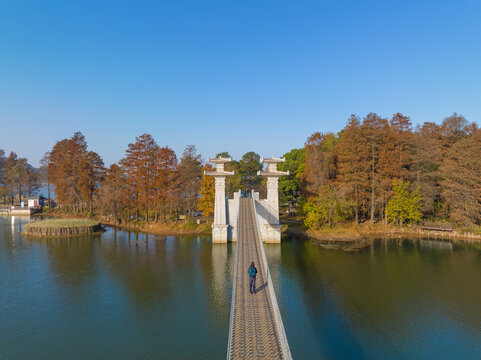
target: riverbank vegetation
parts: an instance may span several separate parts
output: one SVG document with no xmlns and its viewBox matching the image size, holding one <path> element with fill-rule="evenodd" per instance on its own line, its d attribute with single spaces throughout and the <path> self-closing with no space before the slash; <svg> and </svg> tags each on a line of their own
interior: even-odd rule
<svg viewBox="0 0 481 360">
<path fill-rule="evenodd" d="M 456 231 L 477 233 L 481 224 L 481 130 L 458 114 L 451 115 L 438 124 L 428 122 L 413 128 L 410 118 L 398 113 L 388 119 L 371 112 L 363 118 L 353 115 L 349 118 L 346 126 L 338 133 L 314 133 L 306 141 L 303 148 L 293 149 L 284 155 L 286 162 L 279 164 L 279 169 L 291 173 L 279 179 L 280 198 L 283 210 L 302 218 L 304 228 L 309 234 L 334 233 L 338 230 L 362 225 L 384 227 L 382 231 L 396 227 L 408 228 L 426 220 L 454 223 Z M 141 135 L 128 145 L 122 159 L 117 163 L 106 167 L 100 155 L 88 149 L 86 138 L 78 132 L 68 139 L 59 140 L 43 157 L 40 169 L 35 169 L 12 152 L 8 157 L 0 150 L 0 199 L 10 204 L 35 192 L 41 184 L 55 189 L 55 208 L 50 208 L 48 213 L 99 219 L 108 224 L 147 229 L 151 228 L 205 232 L 214 209 L 214 178 L 204 175 L 204 171 L 212 171 L 213 167 L 204 160 L 193 145 L 187 146 L 180 157 L 168 146 L 159 146 L 150 134 Z M 226 191 L 228 196 L 239 190 L 255 189 L 265 196 L 265 182 L 256 174 L 262 167 L 259 154 L 248 152 L 239 160 L 225 165 L 226 171 L 235 171 L 235 175 L 226 179 Z M 227 151 L 216 155 L 228 157 Z"/>
<path fill-rule="evenodd" d="M 425 123 L 413 129 L 409 118 L 397 113 L 390 120 L 371 113 L 362 119 L 353 115 L 344 129 L 336 134 L 315 133 L 307 139 L 304 148 L 286 154 L 284 169 L 292 171 L 282 188 L 295 189 L 284 193 L 285 199 L 297 201 L 306 226 L 311 232 L 333 232 L 332 228 L 345 224 L 377 223 L 396 226 L 419 223 L 425 219 L 453 222 L 464 232 L 477 232 L 481 221 L 481 132 L 474 123 L 470 123 L 462 116 L 455 114 L 443 120 L 442 124 Z"/>
</svg>

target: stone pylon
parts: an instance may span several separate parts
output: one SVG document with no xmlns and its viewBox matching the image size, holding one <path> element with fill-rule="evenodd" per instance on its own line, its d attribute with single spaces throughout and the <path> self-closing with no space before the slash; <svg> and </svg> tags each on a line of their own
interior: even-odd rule
<svg viewBox="0 0 481 360">
<path fill-rule="evenodd" d="M 205 172 L 205 175 L 213 176 L 215 179 L 215 199 L 214 222 L 212 225 L 212 238 L 214 243 L 225 243 L 232 237 L 229 232 L 228 211 L 228 202 L 226 198 L 225 185 L 226 177 L 229 176 L 234 175 L 234 172 L 224 171 L 224 164 L 231 162 L 232 158 L 231 157 L 227 158 L 218 157 L 213 159 L 209 158 L 209 162 L 216 164 L 216 171 L 209 172 Z"/>
<path fill-rule="evenodd" d="M 267 199 L 261 201 L 258 197 L 258 193 L 255 197 L 259 204 L 257 208 L 258 210 L 262 236 L 264 242 L 280 243 L 281 239 L 281 226 L 279 222 L 279 204 L 278 181 L 280 176 L 289 175 L 289 172 L 277 171 L 277 163 L 285 162 L 285 158 L 278 158 L 273 157 L 269 158 L 261 158 L 261 163 L 267 163 L 267 168 L 265 172 L 258 171 L 258 175 L 262 176 L 267 178 Z"/>
</svg>

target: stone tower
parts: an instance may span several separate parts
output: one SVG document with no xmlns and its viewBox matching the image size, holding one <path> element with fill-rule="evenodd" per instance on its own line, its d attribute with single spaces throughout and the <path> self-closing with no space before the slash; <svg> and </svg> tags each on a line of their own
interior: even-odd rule
<svg viewBox="0 0 481 360">
<path fill-rule="evenodd" d="M 265 172 L 258 171 L 258 175 L 262 176 L 267 178 L 267 199 L 259 200 L 259 194 L 255 193 L 256 207 L 259 216 L 258 217 L 261 229 L 261 234 L 264 242 L 276 243 L 280 243 L 281 239 L 281 226 L 279 222 L 279 204 L 278 181 L 280 176 L 289 175 L 289 172 L 277 171 L 277 164 L 286 161 L 282 158 L 278 158 L 272 157 L 267 159 L 261 158 L 261 163 L 267 163 L 267 168 Z"/>
<path fill-rule="evenodd" d="M 232 229 L 229 229 L 228 208 L 228 202 L 226 198 L 225 185 L 226 177 L 229 176 L 234 175 L 234 172 L 224 171 L 224 164 L 231 162 L 231 158 L 225 158 L 219 157 L 213 159 L 209 158 L 209 162 L 216 164 L 216 171 L 209 172 L 205 172 L 205 175 L 213 176 L 215 179 L 215 198 L 214 221 L 212 225 L 212 237 L 214 243 L 225 243 L 232 238 Z"/>
</svg>

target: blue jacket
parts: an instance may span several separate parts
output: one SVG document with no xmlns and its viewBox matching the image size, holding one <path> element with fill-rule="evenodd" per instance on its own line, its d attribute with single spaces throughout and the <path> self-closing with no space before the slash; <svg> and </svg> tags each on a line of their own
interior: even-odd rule
<svg viewBox="0 0 481 360">
<path fill-rule="evenodd" d="M 255 267 L 253 268 L 249 267 L 248 272 L 248 273 L 251 278 L 255 278 L 257 273 L 257 269 Z"/>
</svg>

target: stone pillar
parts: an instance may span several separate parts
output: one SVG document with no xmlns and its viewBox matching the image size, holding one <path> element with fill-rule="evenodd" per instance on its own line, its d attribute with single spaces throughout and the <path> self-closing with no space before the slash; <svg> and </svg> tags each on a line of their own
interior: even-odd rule
<svg viewBox="0 0 481 360">
<path fill-rule="evenodd" d="M 278 183 L 278 177 L 271 176 L 267 176 L 267 202 L 272 210 L 270 218 L 270 224 L 279 224 L 279 206 Z"/>
<path fill-rule="evenodd" d="M 226 176 L 215 176 L 214 174 L 215 180 L 215 209 L 214 224 L 226 224 L 226 207 L 225 186 Z"/>
<path fill-rule="evenodd" d="M 216 171 L 209 172 L 205 172 L 205 175 L 214 176 L 215 180 L 215 198 L 214 221 L 212 225 L 212 237 L 214 243 L 226 243 L 228 240 L 228 230 L 227 215 L 225 188 L 225 184 L 226 176 L 234 175 L 234 172 L 230 172 L 224 171 L 224 164 L 230 162 L 232 158 L 224 158 L 221 157 L 213 159 L 209 158 L 209 162 L 216 164 Z"/>
<path fill-rule="evenodd" d="M 272 157 L 267 159 L 262 158 L 260 163 L 267 163 L 268 165 L 265 172 L 259 172 L 258 175 L 263 176 L 267 178 L 267 201 L 263 200 L 265 209 L 263 212 L 264 214 L 265 221 L 263 221 L 263 229 L 261 226 L 261 230 L 264 242 L 280 243 L 281 237 L 281 226 L 279 222 L 279 205 L 278 182 L 280 176 L 289 175 L 289 172 L 277 171 L 277 164 L 285 161 L 285 159 Z"/>
</svg>

